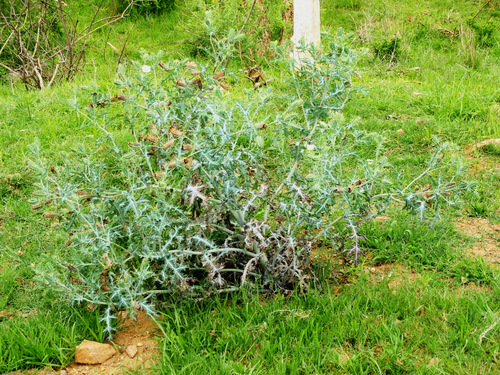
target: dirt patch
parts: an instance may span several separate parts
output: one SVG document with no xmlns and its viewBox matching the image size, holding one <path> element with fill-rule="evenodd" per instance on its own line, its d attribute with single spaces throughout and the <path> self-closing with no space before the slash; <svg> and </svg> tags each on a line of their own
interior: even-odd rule
<svg viewBox="0 0 500 375">
<path fill-rule="evenodd" d="M 483 285 L 480 286 L 473 282 L 466 282 L 456 289 L 457 295 L 461 296 L 469 294 L 475 294 L 478 292 L 493 292 L 493 289 L 487 286 L 483 286 Z"/>
<path fill-rule="evenodd" d="M 158 353 L 158 343 L 154 338 L 157 333 L 158 328 L 155 322 L 146 316 L 144 312 L 137 313 L 137 321 L 135 322 L 131 319 L 127 319 L 124 324 L 124 329 L 116 335 L 112 343 L 119 352 L 102 364 L 93 366 L 72 363 L 64 369 L 67 375 L 88 374 L 88 375 L 99 374 L 114 374 L 119 375 L 130 369 L 144 369 L 147 373 L 151 373 L 148 369 L 154 364 L 154 360 Z M 128 347 L 135 347 L 138 351 L 132 359 L 126 352 Z"/>
<path fill-rule="evenodd" d="M 482 174 L 486 172 L 500 173 L 500 164 L 497 157 L 493 157 L 484 153 L 483 151 L 485 147 L 494 146 L 500 146 L 500 139 L 487 139 L 483 141 L 471 146 L 465 148 L 465 159 L 471 162 L 469 169 L 474 175 Z"/>
<path fill-rule="evenodd" d="M 500 163 L 494 160 L 490 157 L 481 156 L 477 156 L 472 154 L 465 155 L 465 159 L 471 162 L 469 169 L 473 175 L 477 176 L 488 177 L 488 173 L 500 173 Z"/>
<path fill-rule="evenodd" d="M 387 280 L 387 287 L 394 290 L 399 288 L 406 283 L 413 283 L 418 279 L 419 275 L 416 273 L 409 270 L 400 264 L 394 263 L 388 263 L 380 265 L 371 267 L 370 266 L 369 270 L 372 280 L 377 283 Z"/>
<path fill-rule="evenodd" d="M 476 240 L 472 246 L 472 247 L 467 250 L 470 255 L 483 258 L 487 263 L 500 269 L 500 223 L 492 223 L 488 218 L 461 218 L 456 224 L 456 228 L 463 234 Z"/>
<path fill-rule="evenodd" d="M 100 365 L 84 365 L 73 363 L 60 370 L 52 369 L 42 369 L 24 370 L 9 373 L 5 375 L 105 375 L 111 374 L 116 375 L 121 375 L 126 373 L 131 370 L 140 369 L 146 374 L 153 374 L 152 370 L 149 370 L 154 363 L 159 353 L 159 349 L 158 342 L 154 339 L 158 332 L 158 325 L 150 318 L 146 317 L 144 312 L 137 313 L 137 321 L 135 322 L 131 319 L 126 319 L 123 329 L 115 337 L 111 343 L 119 352 Z M 131 347 L 137 349 L 135 354 L 132 359 L 127 352 L 127 347 L 129 352 Z"/>
</svg>

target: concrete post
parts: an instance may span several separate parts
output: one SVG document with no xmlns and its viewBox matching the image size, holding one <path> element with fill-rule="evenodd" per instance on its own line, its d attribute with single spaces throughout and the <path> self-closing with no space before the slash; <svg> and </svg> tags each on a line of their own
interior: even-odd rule
<svg viewBox="0 0 500 375">
<path fill-rule="evenodd" d="M 310 44 L 312 43 L 319 47 L 320 43 L 320 0 L 294 0 L 294 33 L 291 41 L 296 45 L 303 39 L 306 44 Z M 308 53 L 298 52 L 295 47 L 294 52 L 294 56 L 299 63 L 302 59 L 307 59 Z"/>
</svg>

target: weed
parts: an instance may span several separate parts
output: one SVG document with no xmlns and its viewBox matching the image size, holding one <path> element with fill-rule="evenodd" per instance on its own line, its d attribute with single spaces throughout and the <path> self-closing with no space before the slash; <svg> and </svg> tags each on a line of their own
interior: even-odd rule
<svg viewBox="0 0 500 375">
<path fill-rule="evenodd" d="M 461 50 L 466 66 L 467 66 L 473 69 L 479 69 L 482 63 L 482 58 L 478 55 L 478 51 L 476 45 L 476 40 L 475 35 L 472 29 L 466 27 L 462 27 L 460 35 L 461 41 Z"/>
<path fill-rule="evenodd" d="M 401 39 L 397 36 L 390 39 L 385 39 L 379 42 L 374 42 L 372 46 L 375 56 L 381 60 L 385 62 L 392 63 L 398 60 L 401 56 L 402 49 L 401 46 Z"/>
<path fill-rule="evenodd" d="M 258 286 L 259 290 L 290 292 L 295 289 L 308 290 L 308 280 L 314 277 L 310 270 L 310 252 L 318 240 L 341 244 L 347 254 L 357 263 L 362 253 L 361 243 L 366 239 L 358 233 L 361 223 L 375 217 L 391 204 L 398 204 L 424 219 L 430 211 L 437 221 L 441 205 L 453 204 L 459 192 L 468 188 L 467 184 L 444 181 L 454 162 L 444 157 L 446 146 L 438 144 L 424 170 L 407 181 L 399 177 L 391 184 L 385 171 L 386 161 L 381 157 L 383 146 L 379 137 L 357 130 L 354 125 L 345 123 L 339 113 L 348 97 L 354 52 L 339 40 L 333 40 L 326 54 L 307 46 L 311 58 L 298 71 L 287 50 L 278 47 L 277 52 L 288 72 L 285 101 L 290 104 L 274 117 L 259 118 L 272 100 L 268 92 L 261 96 L 250 90 L 243 101 L 228 106 L 218 88 L 224 89 L 224 72 L 211 73 L 221 68 L 225 55 L 214 54 L 215 68 L 189 62 L 161 62 L 161 55 L 146 55 L 147 66 L 138 64 L 131 73 L 121 69 L 117 85 L 127 96 L 122 117 L 131 127 L 130 141 L 124 148 L 111 132 L 116 119 L 111 100 L 92 91 L 92 103 L 84 108 L 75 101 L 75 108 L 86 122 L 104 132 L 98 150 L 80 147 L 67 163 L 52 169 L 40 156 L 40 147 L 34 144 L 32 168 L 41 176 L 37 192 L 52 203 L 52 216 L 68 223 L 70 251 L 64 261 L 47 259 L 38 271 L 42 281 L 54 287 L 79 304 L 99 308 L 108 323 L 116 310 L 141 308 L 153 315 L 156 299 L 176 292 L 205 296 L 218 292 Z M 273 158 L 279 151 L 279 162 Z M 279 147 L 264 147 L 273 143 Z"/>
<path fill-rule="evenodd" d="M 401 373 L 430 374 L 443 373 L 466 374 L 495 372 L 499 360 L 498 275 L 479 261 L 471 261 L 460 250 L 471 244 L 441 223 L 431 228 L 388 210 L 387 215 L 401 222 L 387 225 L 412 232 L 406 235 L 388 234 L 387 226 L 378 224 L 360 231 L 369 241 L 364 243 L 364 250 L 373 249 L 377 264 L 397 260 L 384 276 L 395 273 L 404 264 L 403 282 L 384 278 L 383 283 L 360 271 L 362 265 L 350 269 L 334 260 L 310 264 L 318 280 L 309 284 L 321 286 L 321 294 L 314 289 L 300 297 L 225 295 L 194 303 L 174 297 L 171 305 L 163 301 L 158 307 L 172 326 L 166 329 L 159 373 L 230 373 L 267 373 L 273 371 L 281 373 Z M 368 94 L 348 97 L 343 113 L 347 122 L 356 122 L 355 129 L 365 133 L 377 133 L 384 146 L 381 153 L 393 167 L 384 167 L 390 181 L 411 180 L 418 169 L 426 167 L 427 154 L 433 150 L 433 136 L 458 144 L 452 153 L 464 156 L 463 149 L 486 138 L 500 138 L 497 106 L 500 47 L 497 30 L 481 41 L 479 34 L 468 22 L 477 12 L 478 3 L 448 0 L 427 0 L 423 2 L 371 0 L 357 9 L 335 7 L 338 0 L 322 0 L 322 30 L 335 30 L 340 27 L 352 33 L 359 29 L 361 37 L 347 45 L 371 49 L 372 41 L 402 34 L 403 55 L 396 65 L 374 64 L 372 59 L 362 58 L 350 80 L 352 86 L 363 86 Z M 48 332 L 58 323 L 49 317 L 67 318 L 70 325 L 79 320 L 75 315 L 61 315 L 56 308 L 62 301 L 52 293 L 44 294 L 33 282 L 32 264 L 43 265 L 47 259 L 65 259 L 72 250 L 63 245 L 69 240 L 62 224 L 65 218 L 43 219 L 44 211 L 54 212 L 50 205 L 32 211 L 30 205 L 42 202 L 32 195 L 34 178 L 26 173 L 27 147 L 37 137 L 48 165 L 61 168 L 81 144 L 94 151 L 107 143 L 92 146 L 102 133 L 94 127 L 81 128 L 83 117 L 67 109 L 67 101 L 73 102 L 74 88 L 64 83 L 43 92 L 23 92 L 13 79 L 12 86 L 0 85 L 0 302 L 2 318 L 0 334 L 12 341 L 12 332 L 31 331 L 23 324 L 35 314 L 50 318 L 36 320 L 40 332 Z M 121 62 L 130 67 L 130 59 L 140 60 L 143 50 L 154 52 L 165 50 L 163 61 L 190 57 L 188 41 L 202 35 L 201 45 L 207 46 L 206 30 L 202 28 L 206 8 L 200 1 L 176 1 L 176 9 L 159 17 L 137 17 L 120 21 L 110 30 L 93 34 L 88 41 L 86 68 L 75 77 L 79 86 L 96 80 L 96 92 L 109 99 L 119 92 L 113 84 L 118 57 L 107 42 L 120 50 L 134 22 Z M 466 207 L 479 199 L 478 213 L 497 221 L 499 172 L 495 166 L 496 156 L 479 152 L 469 162 L 479 164 L 461 177 L 479 179 L 479 196 L 465 195 Z M 268 101 L 269 107 L 255 104 L 254 124 L 267 123 L 268 129 L 282 126 L 266 119 L 270 113 L 280 113 L 291 104 L 284 95 L 290 88 L 282 83 L 283 69 L 257 59 L 266 69 L 266 77 L 275 79 L 268 88 L 251 91 Z M 259 129 L 255 141 L 267 150 L 271 164 L 278 164 L 293 136 L 269 138 Z M 225 74 L 232 91 L 223 93 L 228 105 L 247 97 L 240 77 L 229 73 L 247 68 L 235 58 Z M 470 26 L 481 65 L 476 71 L 466 66 L 460 35 L 461 25 Z M 122 148 L 135 141 L 128 119 L 121 118 L 108 129 Z M 273 39 L 282 33 L 285 40 L 291 34 L 290 11 L 285 18 L 273 12 Z M 233 18 L 215 17 L 227 27 L 240 26 L 248 8 L 231 7 L 226 12 L 244 12 Z M 83 23 L 92 16 L 92 7 L 82 7 L 80 2 L 65 2 Z M 480 27 L 489 19 L 498 25 L 498 4 L 496 10 L 484 9 L 476 18 Z M 31 356 L 22 352 L 6 371 L 30 367 Z M 113 102 L 106 108 L 111 117 L 123 116 L 125 103 Z M 374 143 L 361 145 L 357 151 L 369 160 L 376 149 Z M 44 351 L 65 350 L 71 344 L 53 339 Z M 336 253 L 338 242 L 322 242 L 328 260 Z M 79 327 L 86 339 L 101 340 L 105 335 L 101 326 L 95 335 Z M 79 91 L 76 95 L 84 108 L 91 101 L 91 92 Z M 103 324 L 94 317 L 81 314 L 89 325 Z M 470 213 L 448 210 L 445 217 Z M 267 23 L 255 27 L 251 19 L 252 30 L 262 32 Z M 104 163 L 114 166 L 111 152 Z M 58 331 L 60 336 L 71 336 L 65 328 Z M 8 175 L 17 176 L 12 182 L 4 183 Z M 308 158 L 303 159 L 305 169 L 312 165 Z M 241 53 L 257 58 L 242 47 Z M 273 166 L 269 174 L 282 173 Z M 0 364 L 8 363 L 7 357 L 0 357 Z M 97 155 L 106 157 L 106 147 Z M 269 2 L 279 7 L 285 2 Z M 371 253 L 363 262 L 370 264 Z M 411 255 L 415 263 L 404 260 Z M 441 255 L 449 264 L 438 261 Z M 254 16 L 263 14 L 258 7 Z M 246 41 L 249 50 L 256 48 Z"/>
</svg>

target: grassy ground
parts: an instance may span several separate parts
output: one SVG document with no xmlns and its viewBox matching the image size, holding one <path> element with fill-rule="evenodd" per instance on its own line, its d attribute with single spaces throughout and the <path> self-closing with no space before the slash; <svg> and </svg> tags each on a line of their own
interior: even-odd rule
<svg viewBox="0 0 500 375">
<path fill-rule="evenodd" d="M 274 297 L 270 299 L 252 298 L 235 301 L 219 300 L 198 305 L 182 304 L 174 306 L 164 317 L 162 324 L 163 339 L 161 373 L 189 373 L 225 374 L 236 373 L 325 374 L 334 373 L 365 374 L 400 373 L 436 374 L 485 373 L 498 367 L 498 343 L 491 341 L 479 343 L 479 337 L 496 319 L 495 308 L 499 302 L 492 291 L 453 286 L 449 281 L 441 281 L 434 272 L 412 273 L 408 270 L 392 266 L 390 277 L 387 271 L 381 274 L 355 273 L 356 282 L 342 286 L 329 286 L 301 297 Z"/>
<path fill-rule="evenodd" d="M 482 1 L 392 1 L 323 0 L 322 29 L 334 32 L 340 27 L 352 34 L 351 45 L 363 51 L 354 85 L 366 90 L 351 99 L 343 113 L 364 129 L 381 134 L 389 148 L 388 157 L 401 173 L 422 165 L 435 137 L 454 143 L 458 154 L 470 168 L 466 178 L 478 181 L 477 192 L 466 196 L 463 208 L 443 212 L 444 221 L 431 229 L 404 215 L 391 214 L 387 221 L 373 223 L 364 228 L 368 255 L 358 268 L 342 269 L 319 256 L 317 266 L 323 282 L 304 296 L 234 296 L 201 303 L 177 303 L 163 309 L 160 373 L 323 373 L 376 374 L 381 373 L 475 374 L 498 371 L 500 363 L 500 289 L 498 265 L 469 257 L 474 240 L 458 232 L 453 222 L 478 217 L 498 226 L 500 222 L 500 152 L 495 147 L 482 151 L 470 147 L 486 138 L 500 138 L 500 4 L 494 0 L 481 10 Z M 64 257 L 66 236 L 56 222 L 43 218 L 43 211 L 32 211 L 34 180 L 28 166 L 28 146 L 38 138 L 45 154 L 55 165 L 65 158 L 68 151 L 79 144 L 91 142 L 97 130 L 81 127 L 81 119 L 68 108 L 77 86 L 94 84 L 114 95 L 113 80 L 118 55 L 105 45 L 107 41 L 121 49 L 131 28 L 124 59 L 139 59 L 141 49 L 153 52 L 164 49 L 168 58 L 188 57 L 200 28 L 199 13 L 180 3 L 177 10 L 166 16 L 125 20 L 108 31 L 95 35 L 89 50 L 87 67 L 75 81 L 43 92 L 24 92 L 20 87 L 0 86 L 0 373 L 23 367 L 67 364 L 74 346 L 82 338 L 102 340 L 102 329 L 96 315 L 61 307 L 59 298 L 36 283 L 32 265 L 43 261 L 43 257 Z M 268 76 L 277 75 L 269 61 L 265 65 Z M 236 59 L 229 68 L 236 71 L 241 67 Z M 79 97 L 89 95 L 79 90 Z"/>
</svg>

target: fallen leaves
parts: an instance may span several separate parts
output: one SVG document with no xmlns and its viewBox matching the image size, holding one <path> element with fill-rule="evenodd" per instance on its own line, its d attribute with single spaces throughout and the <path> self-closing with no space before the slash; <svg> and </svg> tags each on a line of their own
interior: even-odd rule
<svg viewBox="0 0 500 375">
<path fill-rule="evenodd" d="M 171 148 L 170 147 L 175 143 L 175 139 L 172 139 L 168 141 L 161 146 L 165 149 Z"/>
<path fill-rule="evenodd" d="M 175 126 L 173 125 L 168 128 L 168 132 L 175 137 L 181 137 L 183 134 L 184 133 Z"/>
</svg>

